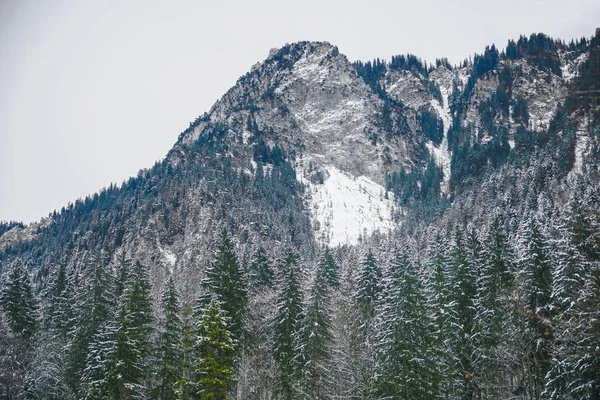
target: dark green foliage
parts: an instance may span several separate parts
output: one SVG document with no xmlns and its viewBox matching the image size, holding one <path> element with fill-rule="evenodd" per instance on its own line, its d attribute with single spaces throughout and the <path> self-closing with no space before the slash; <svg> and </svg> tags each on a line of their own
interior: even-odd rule
<svg viewBox="0 0 600 400">
<path fill-rule="evenodd" d="M 330 288 L 337 288 L 340 286 L 339 275 L 339 268 L 333 256 L 328 248 L 326 248 L 319 261 L 317 268 L 317 272 L 319 279 L 322 279 L 326 285 Z"/>
<path fill-rule="evenodd" d="M 162 303 L 163 317 L 160 322 L 157 349 L 156 363 L 157 373 L 155 378 L 158 384 L 153 390 L 153 397 L 158 399 L 167 400 L 173 400 L 177 398 L 175 392 L 176 384 L 183 376 L 184 347 L 183 342 L 183 324 L 180 317 L 181 309 L 179 302 L 179 295 L 173 281 L 171 276 L 164 290 L 162 296 Z"/>
<path fill-rule="evenodd" d="M 551 303 L 552 281 L 552 272 L 549 254 L 549 249 L 536 222 L 531 220 L 528 229 L 525 245 L 525 253 L 523 269 L 525 274 L 524 287 L 526 295 L 525 302 L 525 313 L 528 318 L 528 343 L 530 343 L 524 362 L 529 369 L 535 398 L 539 398 L 544 388 L 544 380 L 551 366 L 552 319 L 553 315 Z"/>
<path fill-rule="evenodd" d="M 415 271 L 406 254 L 397 255 L 391 266 L 386 279 L 382 306 L 378 317 L 379 335 L 376 351 L 376 375 L 375 390 L 377 398 L 396 399 L 406 399 L 437 398 L 435 370 L 435 362 L 432 356 L 431 323 L 426 311 L 426 301 L 421 283 L 417 277 Z"/>
<path fill-rule="evenodd" d="M 353 64 L 359 76 L 361 76 L 365 82 L 372 88 L 375 93 L 379 94 L 383 98 L 387 98 L 384 90 L 380 85 L 379 81 L 385 74 L 387 70 L 387 66 L 385 62 L 379 59 L 376 59 L 371 62 L 357 62 Z"/>
<path fill-rule="evenodd" d="M 197 340 L 196 327 L 193 321 L 193 309 L 189 304 L 185 304 L 182 308 L 181 313 L 181 353 L 180 366 L 181 374 L 175 385 L 175 391 L 179 400 L 189 400 L 193 398 L 196 392 L 196 386 L 193 380 L 196 369 L 196 355 L 195 353 Z"/>
<path fill-rule="evenodd" d="M 0 319 L 0 361 L 5 364 L 0 369 L 0 378 L 6 389 L 6 397 L 10 399 L 10 391 L 14 392 L 15 398 L 25 398 L 25 394 L 31 390 L 31 383 L 28 375 L 34 359 L 35 339 L 39 327 L 36 301 L 34 297 L 28 271 L 22 263 L 15 263 L 10 270 L 4 287 L 0 296 L 0 310 L 2 311 Z"/>
<path fill-rule="evenodd" d="M 382 289 L 382 272 L 372 252 L 369 250 L 362 264 L 357 280 L 357 292 L 355 296 L 356 302 L 360 308 L 365 321 L 374 317 L 375 309 L 375 305 L 379 299 L 379 295 Z"/>
<path fill-rule="evenodd" d="M 561 77 L 560 61 L 556 54 L 559 47 L 559 43 L 546 35 L 539 33 L 533 34 L 528 38 L 522 35 L 517 42 L 509 41 L 506 52 L 507 58 L 517 59 L 524 58 L 531 64 L 536 66 L 540 69 L 549 71 Z"/>
<path fill-rule="evenodd" d="M 11 270 L 8 276 L 6 284 L 1 294 L 0 302 L 12 335 L 20 341 L 26 348 L 34 345 L 33 340 L 38 328 L 37 313 L 37 307 L 28 271 L 22 263 L 16 263 Z"/>
<path fill-rule="evenodd" d="M 248 279 L 250 287 L 260 287 L 264 286 L 271 287 L 275 281 L 275 275 L 273 268 L 264 248 L 260 246 L 254 255 L 248 269 Z"/>
<path fill-rule="evenodd" d="M 428 67 L 426 62 L 424 62 L 419 58 L 411 53 L 406 55 L 401 55 L 393 56 L 389 65 L 390 69 L 402 70 L 413 71 L 424 76 L 428 76 L 432 70 L 432 66 Z"/>
<path fill-rule="evenodd" d="M 393 192 L 398 203 L 404 206 L 412 206 L 418 211 L 423 210 L 423 218 L 430 218 L 434 215 L 431 211 L 443 207 L 443 199 L 441 195 L 441 183 L 444 177 L 442 169 L 436 164 L 433 158 L 429 158 L 424 170 L 421 166 L 417 166 L 408 172 L 403 169 L 398 172 L 387 173 L 385 179 L 386 189 Z"/>
<path fill-rule="evenodd" d="M 473 398 L 475 389 L 470 382 L 473 377 L 478 377 L 474 362 L 476 345 L 475 341 L 476 315 L 476 306 L 475 301 L 477 294 L 476 278 L 474 266 L 470 264 L 463 232 L 457 228 L 454 238 L 454 245 L 451 251 L 450 270 L 450 305 L 450 322 L 454 327 L 450 333 L 449 341 L 451 350 L 455 363 L 450 370 L 454 379 L 455 391 L 463 398 Z"/>
<path fill-rule="evenodd" d="M 333 334 L 331 316 L 331 281 L 331 276 L 328 272 L 327 265 L 328 252 L 324 254 L 325 263 L 321 262 L 317 269 L 315 278 L 310 291 L 304 319 L 300 334 L 298 353 L 299 368 L 301 375 L 301 397 L 307 399 L 326 399 L 331 397 L 329 393 L 332 383 L 331 372 L 332 368 L 331 361 L 332 354 Z M 335 281 L 339 286 L 339 281 Z"/>
<path fill-rule="evenodd" d="M 226 317 L 224 316 L 217 299 L 213 298 L 206 310 L 199 324 L 198 344 L 197 387 L 198 400 L 224 400 L 228 398 L 228 392 L 233 380 L 234 354 L 234 348 L 232 339 L 227 327 Z"/>
<path fill-rule="evenodd" d="M 247 303 L 247 292 L 245 276 L 239 263 L 236 256 L 232 239 L 228 233 L 224 231 L 221 235 L 220 242 L 217 248 L 215 259 L 206 272 L 206 278 L 203 282 L 203 286 L 220 302 L 220 307 L 229 321 L 228 325 L 228 329 L 238 350 L 242 344 L 243 334 L 243 321 Z"/>
<path fill-rule="evenodd" d="M 423 132 L 423 134 L 433 142 L 437 144 L 440 144 L 443 138 L 443 121 L 440 120 L 435 113 L 432 113 L 424 109 L 418 115 Z"/>
<path fill-rule="evenodd" d="M 277 310 L 273 328 L 274 339 L 273 357 L 275 361 L 274 392 L 278 397 L 287 400 L 292 400 L 296 398 L 300 373 L 298 345 L 303 318 L 303 304 L 298 273 L 298 254 L 288 249 L 282 261 L 283 280 L 281 290 L 277 300 Z"/>
</svg>

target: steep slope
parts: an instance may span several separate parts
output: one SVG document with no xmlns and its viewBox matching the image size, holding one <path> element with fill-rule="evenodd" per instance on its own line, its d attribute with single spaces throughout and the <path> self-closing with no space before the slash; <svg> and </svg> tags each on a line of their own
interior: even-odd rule
<svg viewBox="0 0 600 400">
<path fill-rule="evenodd" d="M 385 233 L 399 225 L 416 210 L 430 218 L 440 215 L 450 202 L 487 172 L 517 157 L 537 157 L 532 146 L 547 142 L 546 137 L 557 137 L 552 148 L 569 156 L 561 174 L 583 171 L 594 153 L 595 141 L 584 127 L 594 126 L 594 114 L 584 110 L 564 120 L 566 95 L 576 88 L 596 41 L 567 44 L 536 34 L 509 45 L 502 54 L 493 46 L 470 62 L 454 67 L 442 60 L 430 67 L 414 56 L 397 56 L 390 62 L 352 63 L 332 45 L 319 42 L 300 42 L 272 50 L 268 58 L 242 77 L 211 109 L 186 128 L 164 160 L 118 187 L 111 187 L 54 213 L 48 223 L 27 230 L 26 237 L 10 231 L 0 237 L 0 257 L 6 264 L 17 258 L 26 258 L 43 277 L 51 266 L 65 260 L 76 265 L 100 257 L 113 264 L 121 257 L 144 260 L 156 270 L 150 275 L 159 282 L 170 271 L 179 271 L 181 282 L 194 282 L 209 259 L 214 238 L 222 228 L 235 232 L 240 245 L 248 251 L 265 242 L 277 247 L 290 243 L 314 254 L 317 244 L 331 245 L 354 244 L 377 231 Z M 574 130 L 574 141 L 562 133 Z"/>
</svg>

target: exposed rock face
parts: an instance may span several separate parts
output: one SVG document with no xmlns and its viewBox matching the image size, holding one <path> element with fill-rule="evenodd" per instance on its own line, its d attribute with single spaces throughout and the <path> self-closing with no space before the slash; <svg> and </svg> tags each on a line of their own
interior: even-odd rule
<svg viewBox="0 0 600 400">
<path fill-rule="evenodd" d="M 166 159 L 120 188 L 114 188 L 79 202 L 39 227 L 15 228 L 0 237 L 0 251 L 28 240 L 32 247 L 3 255 L 7 259 L 33 254 L 31 248 L 38 249 L 44 263 L 57 263 L 68 251 L 74 261 L 85 259 L 100 248 L 110 263 L 122 254 L 148 261 L 155 269 L 153 276 L 160 280 L 169 271 L 182 271 L 181 282 L 190 281 L 210 259 L 212 240 L 223 227 L 237 232 L 239 244 L 253 249 L 260 242 L 342 245 L 355 243 L 377 231 L 387 232 L 400 224 L 405 211 L 385 183 L 389 173 L 424 169 L 431 160 L 441 170 L 440 193 L 451 198 L 454 149 L 471 142 L 483 145 L 504 133 L 513 148 L 518 127 L 533 133 L 546 130 L 587 59 L 589 50 L 554 43 L 551 51 L 543 53 L 546 58 L 497 56 L 493 65 L 482 72 L 471 64 L 455 68 L 443 63 L 435 67 L 420 64 L 383 63 L 377 68 L 350 62 L 335 46 L 325 42 L 300 42 L 272 50 L 265 61 L 252 67 L 209 111 L 190 125 L 167 155 Z M 583 121 L 577 131 L 575 170 L 581 171 L 590 143 Z M 276 170 L 276 190 L 257 189 L 254 179 L 271 176 Z M 291 172 L 266 155 L 276 147 L 283 151 Z M 506 95 L 510 104 L 500 105 L 499 95 Z M 433 121 L 433 131 L 426 126 L 425 120 Z"/>
</svg>

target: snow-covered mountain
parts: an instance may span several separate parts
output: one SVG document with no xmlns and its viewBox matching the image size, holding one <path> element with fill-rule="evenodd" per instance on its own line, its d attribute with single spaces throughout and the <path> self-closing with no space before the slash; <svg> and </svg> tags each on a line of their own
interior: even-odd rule
<svg viewBox="0 0 600 400">
<path fill-rule="evenodd" d="M 586 107 L 569 103 L 569 93 L 581 87 L 581 75 L 590 69 L 590 55 L 599 39 L 567 44 L 539 34 L 510 43 L 503 52 L 493 46 L 472 60 L 453 67 L 442 59 L 432 66 L 411 55 L 394 57 L 391 62 L 350 62 L 335 46 L 325 42 L 299 42 L 271 50 L 268 57 L 245 75 L 208 111 L 189 125 L 164 160 L 118 188 L 113 186 L 54 213 L 46 223 L 24 229 L 17 227 L 0 237 L 0 257 L 7 261 L 23 256 L 44 270 L 62 260 L 84 260 L 99 252 L 110 262 L 123 255 L 148 261 L 154 268 L 153 279 L 159 280 L 169 271 L 183 271 L 182 283 L 190 272 L 190 265 L 203 265 L 210 256 L 209 245 L 221 228 L 235 232 L 240 246 L 250 249 L 261 243 L 293 243 L 315 251 L 318 245 L 355 245 L 375 232 L 388 233 L 399 227 L 419 204 L 434 204 L 436 211 L 431 216 L 440 215 L 464 188 L 528 147 L 528 140 L 540 140 L 545 135 L 558 137 L 574 130 L 574 144 L 566 135 L 564 140 L 573 160 L 565 165 L 566 172 L 582 172 L 593 158 L 595 141 L 588 132 L 595 115 Z"/>
</svg>

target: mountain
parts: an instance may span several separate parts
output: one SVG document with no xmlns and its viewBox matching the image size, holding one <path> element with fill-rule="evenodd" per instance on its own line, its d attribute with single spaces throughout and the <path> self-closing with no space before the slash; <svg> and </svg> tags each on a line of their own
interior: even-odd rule
<svg viewBox="0 0 600 400">
<path fill-rule="evenodd" d="M 493 46 L 456 66 L 441 58 L 431 65 L 411 54 L 392 57 L 391 61 L 351 62 L 328 42 L 298 42 L 271 50 L 267 59 L 251 68 L 209 111 L 190 123 L 163 160 L 119 186 L 113 185 L 52 213 L 38 224 L 3 223 L 0 227 L 0 270 L 7 288 L 14 265 L 26 265 L 33 277 L 34 292 L 46 306 L 55 277 L 62 265 L 82 289 L 92 279 L 99 264 L 118 282 L 123 265 L 142 264 L 155 310 L 170 277 L 185 302 L 191 303 L 208 288 L 202 284 L 227 246 L 222 231 L 229 232 L 236 257 L 248 275 L 260 247 L 279 266 L 277 282 L 281 284 L 293 263 L 289 248 L 297 249 L 302 258 L 301 285 L 307 299 L 321 299 L 317 285 L 324 248 L 329 247 L 339 270 L 343 279 L 357 279 L 363 255 L 372 250 L 386 272 L 383 293 L 396 300 L 395 288 L 406 284 L 407 296 L 414 287 L 406 282 L 419 274 L 425 287 L 436 272 L 428 267 L 433 261 L 436 237 L 453 246 L 455 261 L 462 242 L 456 230 L 471 230 L 482 241 L 495 230 L 503 230 L 512 247 L 511 263 L 519 266 L 527 253 L 523 243 L 530 221 L 537 220 L 558 258 L 557 242 L 567 240 L 566 220 L 578 214 L 586 223 L 585 238 L 568 247 L 580 251 L 593 272 L 600 240 L 598 220 L 600 49 L 600 34 L 568 43 L 540 34 L 511 41 L 503 51 Z M 261 356 L 252 354 L 236 369 L 239 399 L 250 391 L 252 379 L 239 374 L 259 372 Z M 356 318 L 342 311 L 354 298 L 350 291 L 330 305 L 334 326 L 342 326 L 341 318 Z M 265 306 L 273 307 L 277 286 L 262 299 L 250 298 L 250 312 L 269 320 Z M 480 262 L 472 262 L 473 285 L 481 283 Z M 526 296 L 512 285 L 502 301 Z M 429 307 L 416 291 L 410 303 L 424 308 Z M 524 381 L 528 374 L 502 372 L 513 381 Z M 525 282 L 525 266 L 510 271 Z M 539 382 L 523 388 L 541 394 Z M 391 315 L 390 304 L 384 304 L 380 315 Z M 503 386 L 486 375 L 491 388 Z M 467 379 L 472 397 L 477 384 Z M 144 283 L 142 272 L 128 272 Z M 343 346 L 338 332 L 333 346 Z M 408 258 L 395 258 L 400 248 Z M 341 383 L 351 379 L 339 372 Z M 433 301 L 433 292 L 427 292 L 427 301 Z M 394 267 L 406 275 L 393 275 Z M 218 323 L 217 311 L 210 316 Z M 422 273 L 410 272 L 413 265 Z"/>
</svg>

